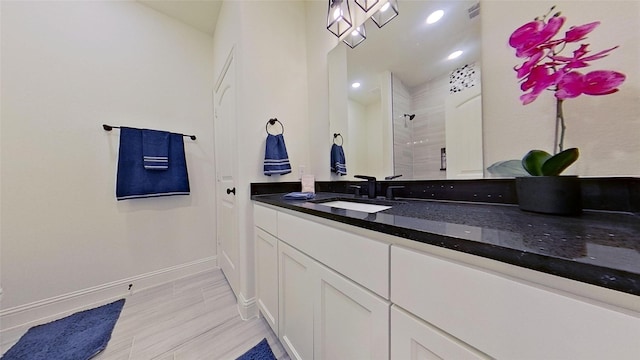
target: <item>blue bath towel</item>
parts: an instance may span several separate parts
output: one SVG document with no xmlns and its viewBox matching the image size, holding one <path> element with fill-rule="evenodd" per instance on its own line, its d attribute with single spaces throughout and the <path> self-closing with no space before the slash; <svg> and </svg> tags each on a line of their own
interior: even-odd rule
<svg viewBox="0 0 640 360">
<path fill-rule="evenodd" d="M 311 192 L 292 192 L 284 195 L 283 196 L 284 199 L 295 200 L 304 200 L 313 199 L 315 196 L 315 194 Z"/>
<path fill-rule="evenodd" d="M 331 166 L 331 171 L 339 175 L 347 175 L 346 161 L 343 148 L 339 145 L 333 143 L 331 150 L 331 163 L 330 168 Z"/>
<path fill-rule="evenodd" d="M 274 135 L 268 134 L 266 141 L 264 168 L 264 174 L 268 176 L 275 174 L 281 175 L 291 173 L 291 169 L 285 144 L 284 139 L 282 134 Z"/>
<path fill-rule="evenodd" d="M 143 143 L 142 147 L 144 168 L 148 170 L 167 170 L 169 165 L 169 146 L 170 134 L 169 132 L 144 129 L 142 131 L 142 139 Z"/>
<path fill-rule="evenodd" d="M 116 191 L 116 196 L 118 200 L 171 195 L 188 195 L 190 191 L 184 148 L 183 136 L 181 134 L 169 133 L 169 151 L 168 155 L 171 166 L 165 171 L 149 171 L 145 169 L 143 162 L 143 138 L 141 129 L 121 127 L 120 132 L 120 144 L 119 148 Z"/>
</svg>

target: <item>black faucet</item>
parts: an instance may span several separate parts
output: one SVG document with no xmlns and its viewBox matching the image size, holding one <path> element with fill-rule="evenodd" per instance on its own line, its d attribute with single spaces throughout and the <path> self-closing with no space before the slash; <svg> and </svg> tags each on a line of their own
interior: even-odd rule
<svg viewBox="0 0 640 360">
<path fill-rule="evenodd" d="M 387 176 L 385 178 L 385 180 L 390 180 L 401 177 L 403 175 L 401 174 L 397 175 L 395 175 Z"/>
<path fill-rule="evenodd" d="M 394 200 L 394 196 L 393 191 L 395 189 L 402 189 L 405 187 L 403 186 L 388 186 L 386 192 L 386 197 L 384 197 L 388 200 Z"/>
<path fill-rule="evenodd" d="M 377 198 L 376 197 L 376 178 L 371 176 L 359 175 L 354 175 L 355 178 L 358 178 L 367 180 L 368 192 L 368 198 L 373 199 Z"/>
</svg>

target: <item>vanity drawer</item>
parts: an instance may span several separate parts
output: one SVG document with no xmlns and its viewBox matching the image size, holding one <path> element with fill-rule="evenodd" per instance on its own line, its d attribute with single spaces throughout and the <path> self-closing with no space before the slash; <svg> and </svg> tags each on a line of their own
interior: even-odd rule
<svg viewBox="0 0 640 360">
<path fill-rule="evenodd" d="M 429 254 L 395 246 L 391 246 L 391 301 L 444 331 L 495 358 L 516 359 L 557 359 L 561 358 L 590 359 L 633 359 L 640 353 L 640 344 L 637 340 L 640 333 L 640 314 L 621 310 L 562 292 Z"/>
<path fill-rule="evenodd" d="M 378 241 L 284 213 L 278 212 L 278 238 L 355 282 L 365 287 L 386 299 L 389 299 L 389 244 Z"/>
<path fill-rule="evenodd" d="M 254 221 L 255 225 L 269 233 L 277 237 L 277 211 L 260 205 L 254 204 Z"/>
</svg>

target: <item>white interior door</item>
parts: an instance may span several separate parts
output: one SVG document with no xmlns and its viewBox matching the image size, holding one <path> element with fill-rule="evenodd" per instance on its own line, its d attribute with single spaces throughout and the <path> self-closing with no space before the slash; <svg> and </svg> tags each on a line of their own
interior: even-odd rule
<svg viewBox="0 0 640 360">
<path fill-rule="evenodd" d="M 446 167 L 447 179 L 483 178 L 482 126 L 482 99 L 480 86 L 474 86 L 457 93 L 449 94 L 446 99 L 445 105 Z"/>
<path fill-rule="evenodd" d="M 236 169 L 236 141 L 235 72 L 233 50 L 229 56 L 216 84 L 214 95 L 215 106 L 214 113 L 216 167 L 217 219 L 217 235 L 218 261 L 221 268 L 236 296 L 239 290 L 239 243 L 237 226 L 236 189 L 235 177 Z"/>
</svg>

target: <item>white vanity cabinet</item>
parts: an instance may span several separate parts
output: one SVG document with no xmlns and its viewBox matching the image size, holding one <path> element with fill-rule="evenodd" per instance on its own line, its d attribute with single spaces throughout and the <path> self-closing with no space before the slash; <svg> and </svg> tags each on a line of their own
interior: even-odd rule
<svg viewBox="0 0 640 360">
<path fill-rule="evenodd" d="M 279 271 L 279 337 L 283 345 L 292 359 L 313 359 L 314 349 L 314 297 L 317 286 L 317 278 L 314 272 L 314 263 L 312 259 L 284 243 L 280 242 L 278 255 Z"/>
<path fill-rule="evenodd" d="M 278 240 L 275 236 L 277 235 L 277 213 L 275 210 L 255 205 L 254 210 L 255 236 L 256 289 L 257 299 L 257 306 L 267 322 L 275 333 L 278 335 Z"/>
<path fill-rule="evenodd" d="M 255 232 L 256 275 L 257 292 L 257 305 L 267 322 L 275 333 L 278 334 L 278 239 L 272 235 L 261 229 L 256 227 Z"/>
<path fill-rule="evenodd" d="M 357 285 L 331 270 L 318 264 L 317 268 L 319 282 L 316 288 L 314 315 L 314 359 L 389 359 L 389 302 Z"/>
<path fill-rule="evenodd" d="M 638 359 L 640 352 L 640 318 L 637 312 L 618 308 L 542 286 L 431 254 L 397 246 L 391 246 L 391 300 L 394 304 L 413 314 L 418 318 L 454 338 L 461 344 L 467 344 L 493 358 L 504 359 Z M 392 316 L 392 339 L 396 335 Z M 397 342 L 392 340 L 392 353 Z"/>
<path fill-rule="evenodd" d="M 389 293 L 389 244 L 374 240 L 255 204 L 254 209 L 255 220 L 257 299 L 259 310 L 277 335 L 292 359 L 389 359 L 389 316 L 390 303 L 387 298 Z M 272 220 L 271 211 L 277 213 L 272 235 L 264 230 Z M 277 264 L 275 274 L 273 264 Z M 273 289 L 278 290 L 274 297 Z"/>
<path fill-rule="evenodd" d="M 258 302 L 260 310 L 277 334 L 291 357 L 297 359 L 501 359 L 636 359 L 640 353 L 640 312 L 639 297 L 460 252 L 379 233 L 308 215 L 256 205 L 256 251 Z"/>
<path fill-rule="evenodd" d="M 455 338 L 412 314 L 402 309 L 395 305 L 391 306 L 391 359 L 404 360 L 420 360 L 453 359 L 459 360 L 470 359 L 489 359 L 489 357 Z"/>
<path fill-rule="evenodd" d="M 333 271 L 283 242 L 279 243 L 280 296 L 279 321 L 280 339 L 292 358 L 301 359 L 389 359 L 389 303 L 374 294 Z"/>
</svg>

